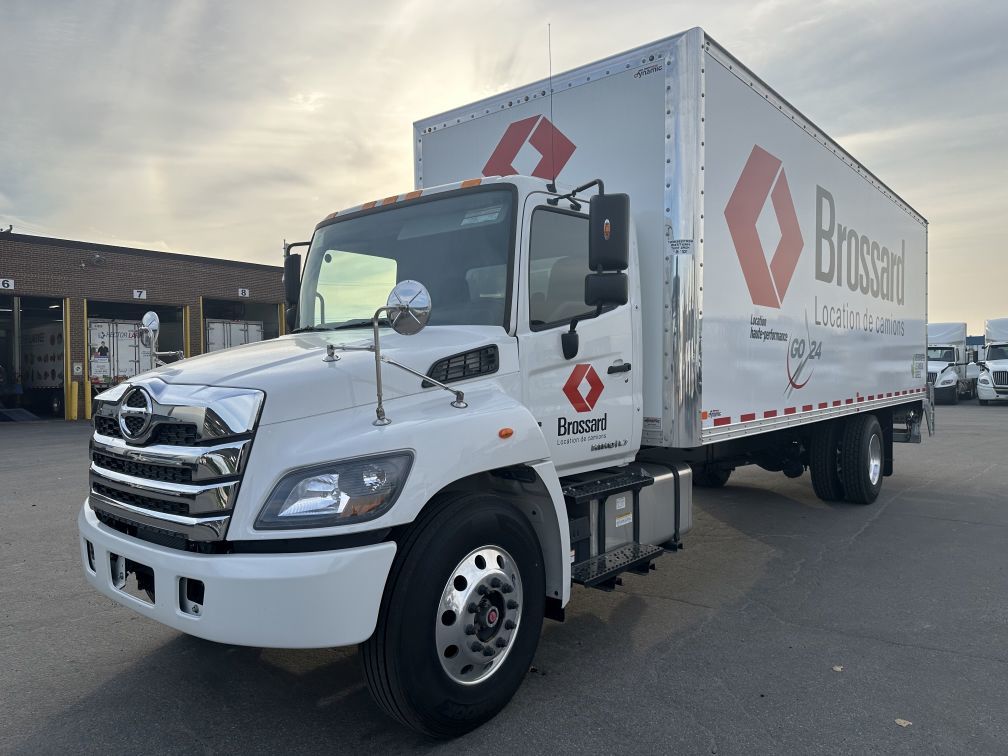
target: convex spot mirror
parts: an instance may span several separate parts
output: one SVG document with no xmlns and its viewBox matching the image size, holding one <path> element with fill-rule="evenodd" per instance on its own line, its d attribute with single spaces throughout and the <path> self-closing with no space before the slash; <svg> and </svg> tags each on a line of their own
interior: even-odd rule
<svg viewBox="0 0 1008 756">
<path fill-rule="evenodd" d="M 390 325 L 395 332 L 401 335 L 413 335 L 420 332 L 428 323 L 431 312 L 431 299 L 428 291 L 422 283 L 414 280 L 405 280 L 398 283 L 391 292 L 387 301 L 388 312 L 387 317 Z"/>
<path fill-rule="evenodd" d="M 148 311 L 143 317 L 139 336 L 142 344 L 145 348 L 149 348 L 156 344 L 160 327 L 159 315 L 152 311 Z"/>
</svg>

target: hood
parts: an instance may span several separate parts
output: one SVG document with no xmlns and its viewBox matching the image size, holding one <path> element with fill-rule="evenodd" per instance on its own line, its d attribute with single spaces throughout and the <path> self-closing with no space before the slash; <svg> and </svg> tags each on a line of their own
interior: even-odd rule
<svg viewBox="0 0 1008 756">
<path fill-rule="evenodd" d="M 373 342 L 371 331 L 363 328 L 344 331 L 294 334 L 183 360 L 144 374 L 138 378 L 158 377 L 166 383 L 259 389 L 267 395 L 260 424 L 282 422 L 368 404 L 376 404 L 375 360 L 373 351 L 336 351 L 339 360 L 323 363 L 327 345 L 368 348 Z M 516 341 L 498 326 L 431 326 L 415 336 L 402 336 L 388 329 L 381 330 L 381 354 L 425 374 L 437 360 L 496 343 L 500 352 L 500 370 L 513 369 L 517 358 Z M 420 379 L 392 365 L 382 364 L 383 396 L 386 401 L 423 391 Z"/>
<path fill-rule="evenodd" d="M 927 366 L 928 372 L 940 373 L 951 366 L 949 363 L 944 361 L 928 361 Z"/>
</svg>

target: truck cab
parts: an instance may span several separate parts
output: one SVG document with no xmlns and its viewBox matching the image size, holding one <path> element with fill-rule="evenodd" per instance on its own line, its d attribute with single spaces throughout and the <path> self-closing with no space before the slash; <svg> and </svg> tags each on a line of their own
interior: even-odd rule
<svg viewBox="0 0 1008 756">
<path fill-rule="evenodd" d="M 85 575 L 96 589 L 137 611 L 187 633 L 222 642 L 269 647 L 328 647 L 360 643 L 373 690 L 404 684 L 412 701 L 409 723 L 426 732 L 442 735 L 473 727 L 505 704 L 528 667 L 544 616 L 561 619 L 573 582 L 604 585 L 625 569 L 643 569 L 690 528 L 690 467 L 633 463 L 642 439 L 641 316 L 635 235 L 625 195 L 565 196 L 538 178 L 467 180 L 333 213 L 318 225 L 303 260 L 291 253 L 285 262 L 292 334 L 162 366 L 96 397 L 90 492 L 78 518 Z M 446 717 L 413 695 L 441 685 L 436 704 L 467 691 L 471 700 L 458 716 Z M 411 683 L 395 682 L 397 660 L 416 656 L 419 639 L 425 643 Z"/>
<path fill-rule="evenodd" d="M 988 319 L 985 324 L 985 335 L 984 358 L 980 364 L 980 372 L 977 382 L 977 393 L 980 405 L 986 405 L 991 402 L 1008 401 L 1008 318 Z"/>
</svg>

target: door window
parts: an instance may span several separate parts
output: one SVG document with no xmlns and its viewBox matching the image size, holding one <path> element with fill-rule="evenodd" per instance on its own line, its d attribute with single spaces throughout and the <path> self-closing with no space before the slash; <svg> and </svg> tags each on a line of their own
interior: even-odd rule
<svg viewBox="0 0 1008 756">
<path fill-rule="evenodd" d="M 563 211 L 540 208 L 533 213 L 530 234 L 529 292 L 530 326 L 532 330 L 543 330 L 567 323 L 574 318 L 586 316 L 594 312 L 584 302 L 584 278 L 590 271 L 588 264 L 588 216 Z"/>
</svg>

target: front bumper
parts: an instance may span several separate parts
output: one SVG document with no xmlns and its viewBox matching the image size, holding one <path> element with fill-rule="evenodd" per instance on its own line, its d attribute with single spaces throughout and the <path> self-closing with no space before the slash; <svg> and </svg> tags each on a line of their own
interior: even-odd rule
<svg viewBox="0 0 1008 756">
<path fill-rule="evenodd" d="M 374 631 L 385 582 L 397 549 L 394 542 L 324 552 L 202 555 L 161 547 L 123 535 L 99 522 L 86 500 L 78 517 L 83 568 L 87 581 L 105 596 L 148 617 L 183 632 L 217 642 L 258 647 L 295 648 L 318 648 L 352 645 L 366 640 Z M 153 572 L 155 603 L 149 603 L 115 586 L 111 559 L 118 557 L 149 568 Z M 185 610 L 186 601 L 180 589 L 183 579 L 203 581 L 204 594 L 197 615 Z M 92 544 L 93 558 L 89 558 L 87 543 Z"/>
<path fill-rule="evenodd" d="M 1008 401 L 1008 389 L 1002 388 L 997 388 L 987 385 L 977 382 L 977 394 L 978 398 L 987 401 Z"/>
<path fill-rule="evenodd" d="M 954 383 L 952 385 L 940 387 L 936 386 L 935 385 L 934 392 L 935 403 L 949 404 L 954 402 L 958 395 L 958 384 Z"/>
</svg>

